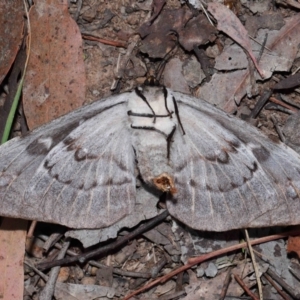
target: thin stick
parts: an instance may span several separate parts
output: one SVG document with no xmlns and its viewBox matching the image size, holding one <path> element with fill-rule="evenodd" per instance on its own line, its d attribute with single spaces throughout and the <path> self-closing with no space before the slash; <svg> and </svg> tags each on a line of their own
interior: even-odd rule
<svg viewBox="0 0 300 300">
<path fill-rule="evenodd" d="M 93 257 L 103 255 L 127 243 L 134 238 L 143 233 L 149 230 L 164 220 L 169 214 L 168 209 L 161 213 L 161 214 L 150 220 L 138 227 L 130 233 L 118 239 L 114 242 L 108 245 L 92 251 L 78 255 L 74 257 L 70 257 L 50 262 L 37 264 L 38 269 L 42 269 L 53 268 L 51 267 L 67 264 L 78 261 L 82 263 Z"/>
<path fill-rule="evenodd" d="M 189 269 L 195 265 L 199 264 L 209 259 L 234 251 L 247 247 L 247 243 L 246 242 L 238 244 L 209 253 L 196 257 L 190 258 L 186 265 L 182 266 L 167 274 L 150 282 L 148 284 L 126 296 L 123 300 L 127 300 L 136 295 L 146 290 L 147 290 L 160 283 L 163 283 L 178 274 Z M 256 239 L 251 241 L 250 244 L 253 245 L 260 244 L 290 236 L 296 236 L 300 234 L 300 229 L 296 230 L 290 231 L 284 233 L 278 234 Z"/>
<path fill-rule="evenodd" d="M 264 275 L 263 275 L 276 290 L 281 296 L 284 300 L 289 300 L 290 298 L 286 296 L 283 292 L 272 279 L 269 275 L 265 273 Z"/>
<path fill-rule="evenodd" d="M 238 283 L 249 296 L 254 300 L 259 300 L 256 296 L 256 295 L 251 292 L 250 289 L 249 289 L 238 275 L 235 274 L 233 275 L 235 279 Z"/>
<path fill-rule="evenodd" d="M 104 44 L 113 46 L 118 47 L 128 48 L 127 47 L 127 43 L 118 41 L 109 40 L 97 37 L 90 35 L 82 34 L 82 38 L 87 40 L 96 41 L 97 41 Z"/>
<path fill-rule="evenodd" d="M 263 300 L 263 297 L 262 286 L 257 265 L 253 251 L 252 245 L 250 244 L 250 240 L 249 236 L 248 231 L 246 228 L 244 231 L 246 238 L 247 245 L 249 250 L 252 261 L 253 266 L 256 278 L 258 289 L 259 295 L 259 299 L 262 300 Z"/>
</svg>

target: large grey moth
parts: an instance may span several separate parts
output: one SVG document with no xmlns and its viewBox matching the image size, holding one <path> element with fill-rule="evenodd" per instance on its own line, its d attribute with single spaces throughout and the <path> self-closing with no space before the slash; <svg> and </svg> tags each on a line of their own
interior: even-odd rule
<svg viewBox="0 0 300 300">
<path fill-rule="evenodd" d="M 81 108 L 37 129 L 23 137 L 13 139 L 0 147 L 0 215 L 58 223 L 77 228 L 101 228 L 109 226 L 131 213 L 136 199 L 136 168 L 144 182 L 149 188 L 166 194 L 168 210 L 172 216 L 195 229 L 221 231 L 237 228 L 300 224 L 300 155 L 281 143 L 274 143 L 252 126 L 214 107 L 202 100 L 170 90 L 162 86 L 149 86 L 145 85 L 132 91 L 109 97 Z"/>
</svg>

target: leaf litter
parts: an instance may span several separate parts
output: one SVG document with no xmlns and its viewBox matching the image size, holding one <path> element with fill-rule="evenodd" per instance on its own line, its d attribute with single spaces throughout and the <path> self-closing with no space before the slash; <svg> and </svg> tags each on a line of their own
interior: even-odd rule
<svg viewBox="0 0 300 300">
<path fill-rule="evenodd" d="M 165 84 L 176 90 L 176 85 L 182 85 L 182 89 L 207 100 L 230 112 L 238 110 L 245 105 L 253 108 L 254 103 L 265 88 L 274 88 L 274 96 L 281 98 L 280 93 L 291 95 L 294 101 L 299 103 L 299 97 L 290 80 L 284 78 L 294 67 L 299 56 L 298 51 L 299 37 L 298 30 L 299 16 L 291 9 L 278 5 L 275 13 L 265 9 L 272 3 L 266 0 L 264 3 L 240 1 L 238 16 L 233 18 L 230 24 L 220 22 L 220 18 L 213 14 L 218 24 L 217 28 L 213 27 L 203 14 L 195 15 L 194 12 L 174 1 L 161 1 L 153 2 L 155 14 L 150 15 L 151 0 L 139 5 L 128 0 L 121 3 L 96 3 L 90 0 L 83 3 L 77 22 L 82 33 L 118 41 L 125 42 L 136 32 L 140 32 L 143 38 L 139 51 L 147 54 L 150 60 L 164 57 L 175 41 L 165 35 L 171 28 L 178 33 L 181 47 L 174 58 L 167 62 Z M 109 257 L 99 258 L 98 262 L 112 268 L 113 279 L 104 280 L 102 275 L 95 276 L 99 267 L 94 267 L 86 262 L 67 267 L 67 276 L 59 276 L 65 283 L 56 282 L 55 298 L 76 299 L 99 297 L 106 299 L 122 299 L 128 291 L 136 289 L 147 280 L 147 272 L 156 268 L 160 274 L 165 274 L 186 262 L 188 258 L 239 243 L 241 237 L 239 231 L 217 234 L 199 232 L 191 230 L 173 220 L 168 220 L 132 242 L 130 251 L 111 251 Z M 176 288 L 181 286 L 183 293 L 180 299 L 191 299 L 202 296 L 206 299 L 215 299 L 219 295 L 229 267 L 235 269 L 244 282 L 255 291 L 256 287 L 255 280 L 250 276 L 253 272 L 251 262 L 244 261 L 242 252 L 228 253 L 225 263 L 219 263 L 217 259 L 201 263 L 196 270 L 190 270 L 169 283 L 163 288 L 152 288 L 141 296 L 148 299 L 158 299 L 168 295 L 169 299 L 176 299 Z M 65 62 L 67 71 L 73 66 L 83 71 L 80 58 L 85 57 L 87 87 L 85 92 L 85 75 L 79 71 L 63 76 L 78 79 L 77 86 L 81 89 L 78 93 L 80 101 L 89 102 L 110 94 L 109 88 L 115 76 L 118 57 L 126 54 L 126 49 L 109 46 L 93 41 L 85 40 L 82 54 L 78 40 L 78 32 L 74 31 L 68 33 L 79 46 L 77 53 L 69 52 L 71 58 L 75 59 L 74 63 Z M 144 211 L 136 210 L 135 218 L 130 218 L 101 231 L 67 231 L 66 235 L 80 240 L 82 245 L 73 240 L 69 255 L 74 255 L 87 251 L 86 248 L 98 243 L 105 243 L 119 235 L 125 235 L 142 220 L 146 220 L 158 214 L 156 209 L 150 202 Z M 296 291 L 297 281 L 287 273 L 290 262 L 285 251 L 286 243 L 284 239 L 254 247 L 262 254 L 261 259 L 268 261 L 268 266 L 284 279 Z M 122 79 L 121 91 L 135 86 L 144 80 L 146 72 L 142 71 L 136 77 L 135 68 L 144 64 L 138 55 L 127 63 L 127 71 Z M 263 80 L 257 72 L 249 67 L 252 62 L 248 60 L 237 39 L 225 30 L 226 25 L 236 30 L 236 34 L 247 40 L 242 46 L 254 57 L 258 57 L 264 38 L 268 35 L 266 47 L 258 64 L 265 74 Z M 34 299 L 39 289 L 44 288 L 44 281 L 39 279 L 39 275 L 28 268 L 25 274 L 25 289 L 27 299 Z M 205 54 L 204 58 L 209 62 L 207 70 L 214 70 L 210 77 L 199 79 L 199 68 L 193 63 L 202 49 Z M 263 110 L 259 117 L 260 127 L 266 132 L 273 130 L 273 123 L 268 120 L 269 111 Z M 75 104 L 73 97 L 69 97 L 57 87 L 63 85 L 61 80 L 54 88 L 53 93 L 60 92 L 62 96 L 56 96 L 63 101 L 71 101 L 65 106 L 72 107 L 83 103 Z M 59 48 L 70 50 L 73 46 L 67 46 L 57 37 L 58 47 L 46 54 L 50 62 L 55 60 Z M 244 293 L 234 280 L 229 286 L 228 295 L 239 297 Z M 266 283 L 264 290 L 266 299 L 280 299 L 277 293 Z M 26 88 L 31 85 L 39 86 L 29 77 L 25 86 L 24 97 L 30 100 L 35 97 L 39 102 L 44 98 L 37 95 L 26 96 Z M 282 88 L 278 89 L 272 80 L 275 72 L 285 72 L 280 74 Z M 277 20 L 275 27 L 259 17 L 267 14 Z M 56 245 L 41 260 L 46 261 L 57 255 Z M 39 224 L 34 235 L 38 236 L 49 231 Z M 217 6 L 221 13 L 228 13 L 228 8 L 212 2 L 209 7 Z M 54 10 L 61 13 L 65 10 L 51 2 L 47 2 Z M 266 235 L 272 233 L 273 229 L 263 229 L 259 235 Z M 43 109 L 48 111 L 55 107 L 60 108 L 60 104 L 52 107 L 47 103 Z M 50 232 L 62 231 L 59 227 L 51 225 Z M 282 124 L 287 116 L 277 111 Z M 69 9 L 72 14 L 78 8 L 72 3 Z M 247 31 L 252 34 L 256 41 L 248 40 Z M 44 66 L 40 61 L 35 65 L 40 71 Z M 235 20 L 242 17 L 246 30 L 241 23 Z M 44 84 L 41 88 L 46 96 L 47 88 Z M 217 270 L 216 276 L 208 278 L 213 271 Z M 242 274 L 235 265 L 239 265 L 241 270 L 248 269 Z M 35 25 L 32 29 L 34 35 L 39 26 Z M 32 250 L 28 250 L 29 255 L 37 255 Z M 161 269 L 158 263 L 166 259 Z M 39 28 L 49 33 L 49 27 L 45 28 Z M 32 122 L 32 117 L 27 117 L 27 122 Z M 65 27 L 64 23 L 59 23 L 59 27 Z M 38 284 L 32 289 L 34 281 Z M 89 290 L 94 292 L 88 297 Z M 54 23 L 54 29 L 57 24 L 57 19 Z M 252 236 L 258 236 L 255 231 Z M 142 194 L 138 199 L 143 200 Z M 260 260 L 258 264 L 264 266 Z M 49 120 L 54 116 L 49 115 Z"/>
</svg>

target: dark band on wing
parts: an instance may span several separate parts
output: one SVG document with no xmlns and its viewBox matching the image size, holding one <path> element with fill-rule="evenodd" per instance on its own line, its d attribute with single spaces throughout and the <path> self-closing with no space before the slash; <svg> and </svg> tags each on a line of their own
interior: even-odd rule
<svg viewBox="0 0 300 300">
<path fill-rule="evenodd" d="M 163 132 L 154 127 L 150 126 L 135 126 L 131 125 L 131 128 L 136 129 L 148 130 L 152 130 L 157 132 L 165 136 L 167 141 L 167 157 L 169 160 L 170 154 L 170 148 L 172 140 L 172 138 L 175 132 L 176 128 L 175 124 L 170 134 L 168 135 L 167 135 Z"/>
<path fill-rule="evenodd" d="M 168 117 L 172 118 L 172 114 L 175 112 L 169 112 L 169 114 L 165 115 L 157 115 L 140 113 L 135 113 L 130 110 L 126 113 L 131 116 L 146 117 L 150 118 L 157 117 Z"/>
<path fill-rule="evenodd" d="M 154 119 L 153 122 L 154 123 L 156 122 L 156 118 L 155 113 L 151 106 L 144 95 L 143 94 L 138 88 L 135 88 L 135 91 L 137 95 L 138 96 L 145 102 L 152 112 L 153 114 Z"/>
</svg>

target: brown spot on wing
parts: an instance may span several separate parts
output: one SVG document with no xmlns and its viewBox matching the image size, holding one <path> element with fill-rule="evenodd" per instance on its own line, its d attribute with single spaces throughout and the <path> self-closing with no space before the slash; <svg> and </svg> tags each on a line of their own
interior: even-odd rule
<svg viewBox="0 0 300 300">
<path fill-rule="evenodd" d="M 177 193 L 177 190 L 175 186 L 173 178 L 168 174 L 166 173 L 162 173 L 162 174 L 158 176 L 153 179 L 153 184 L 154 182 L 155 187 L 163 192 L 167 192 L 173 195 L 173 194 Z"/>
</svg>

